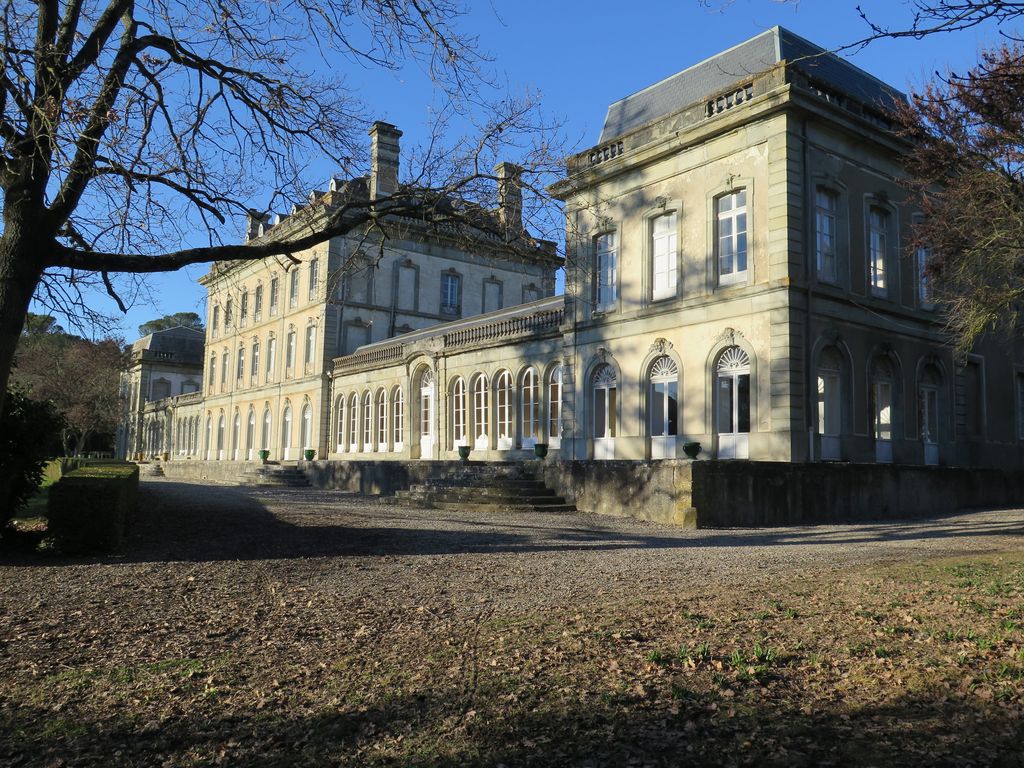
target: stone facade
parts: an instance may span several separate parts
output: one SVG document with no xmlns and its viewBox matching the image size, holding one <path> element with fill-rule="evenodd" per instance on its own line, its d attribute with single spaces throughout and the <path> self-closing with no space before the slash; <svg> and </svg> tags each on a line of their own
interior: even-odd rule
<svg viewBox="0 0 1024 768">
<path fill-rule="evenodd" d="M 475 460 L 522 460 L 541 442 L 558 461 L 685 462 L 683 444 L 701 442 L 704 457 L 794 463 L 826 461 L 1013 469 L 1024 459 L 1024 345 L 983 340 L 967 358 L 954 360 L 922 269 L 927 254 L 906 247 L 916 213 L 900 183 L 905 146 L 885 118 L 885 108 L 903 96 L 859 69 L 783 29 L 775 28 L 610 106 L 599 145 L 568 159 L 566 178 L 551 189 L 566 205 L 566 295 L 552 298 L 555 257 L 545 252 L 523 263 L 503 263 L 497 254 L 466 253 L 408 222 L 407 234 L 381 250 L 365 239 L 337 239 L 297 256 L 298 262 L 219 266 L 203 280 L 209 291 L 204 456 L 227 460 L 251 459 L 253 447 L 267 444 L 274 458 L 296 458 L 303 446 L 336 461 L 454 460 L 467 447 Z M 394 184 L 398 139 L 392 126 L 376 126 L 373 190 Z M 257 222 L 253 237 L 272 237 L 292 226 L 316 226 L 317 207 L 354 188 L 333 182 L 330 190 L 277 226 Z M 267 291 L 276 277 L 279 301 L 286 303 L 296 274 L 299 300 L 270 313 Z M 515 220 L 517 199 L 505 184 L 503 216 Z M 265 371 L 270 334 L 278 340 L 274 373 Z M 254 295 L 263 285 L 262 316 L 254 316 Z M 446 289 L 446 275 L 458 275 L 461 292 Z M 287 344 L 294 344 L 293 366 L 286 365 Z M 315 340 L 312 356 L 305 354 L 308 333 Z M 673 506 L 668 518 L 690 514 Z"/>
</svg>

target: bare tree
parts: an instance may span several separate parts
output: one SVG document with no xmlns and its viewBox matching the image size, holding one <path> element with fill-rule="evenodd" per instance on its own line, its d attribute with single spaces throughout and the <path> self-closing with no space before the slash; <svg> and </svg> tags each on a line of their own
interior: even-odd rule
<svg viewBox="0 0 1024 768">
<path fill-rule="evenodd" d="M 7 0 L 0 15 L 3 67 L 0 71 L 0 137 L 4 141 L 0 174 L 4 227 L 0 240 L 0 410 L 15 346 L 31 297 L 78 314 L 92 312 L 80 291 L 82 285 L 101 284 L 125 309 L 115 288 L 118 273 L 145 274 L 206 262 L 286 256 L 359 227 L 383 228 L 394 215 L 416 216 L 444 227 L 456 222 L 493 239 L 495 218 L 481 215 L 498 181 L 490 169 L 510 153 L 525 169 L 521 180 L 528 195 L 541 191 L 560 154 L 552 141 L 553 127 L 540 119 L 535 96 L 489 98 L 487 65 L 474 40 L 455 29 L 462 11 L 455 0 L 300 0 L 285 4 L 232 0 Z M 364 168 L 363 144 L 368 120 L 353 81 L 339 74 L 346 66 L 396 68 L 411 59 L 426 67 L 444 102 L 434 139 L 421 149 L 412 181 L 381 200 L 353 195 L 331 206 L 315 227 L 289 227 L 289 235 L 241 244 L 239 220 L 304 200 L 311 183 L 304 172 L 313 160 L 328 160 L 346 177 Z"/>
</svg>

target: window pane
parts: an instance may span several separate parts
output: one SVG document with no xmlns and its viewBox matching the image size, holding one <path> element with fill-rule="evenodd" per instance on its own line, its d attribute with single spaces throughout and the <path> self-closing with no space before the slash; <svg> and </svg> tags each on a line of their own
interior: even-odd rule
<svg viewBox="0 0 1024 768">
<path fill-rule="evenodd" d="M 737 412 L 737 431 L 741 433 L 748 433 L 750 430 L 750 374 L 738 375 Z"/>
<path fill-rule="evenodd" d="M 602 388 L 594 390 L 594 438 L 602 438 L 606 437 L 606 416 L 607 412 L 606 399 L 607 390 Z"/>
<path fill-rule="evenodd" d="M 723 434 L 733 433 L 733 378 L 729 376 L 718 378 L 717 426 L 718 433 Z"/>
<path fill-rule="evenodd" d="M 609 435 L 607 436 L 614 438 L 616 435 L 616 401 L 617 389 L 613 387 L 608 390 L 608 412 L 607 417 L 609 429 Z"/>
<path fill-rule="evenodd" d="M 665 384 L 659 382 L 651 385 L 651 402 L 650 406 L 651 422 L 651 432 L 652 436 L 661 436 L 666 434 L 665 429 Z"/>
<path fill-rule="evenodd" d="M 678 398 L 677 394 L 678 384 L 675 380 L 667 383 L 666 395 L 667 401 L 667 435 L 674 436 L 678 434 L 677 428 L 678 408 Z"/>
</svg>

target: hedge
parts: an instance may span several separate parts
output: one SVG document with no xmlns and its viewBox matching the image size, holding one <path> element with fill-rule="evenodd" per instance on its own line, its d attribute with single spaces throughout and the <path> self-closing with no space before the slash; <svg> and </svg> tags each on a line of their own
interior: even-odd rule
<svg viewBox="0 0 1024 768">
<path fill-rule="evenodd" d="M 137 508 L 139 473 L 137 465 L 120 463 L 116 464 L 87 464 L 64 475 L 61 480 L 50 488 L 48 503 L 48 534 L 54 538 L 57 548 L 66 553 L 93 552 L 108 552 L 116 549 L 122 544 L 126 531 L 134 516 Z"/>
</svg>

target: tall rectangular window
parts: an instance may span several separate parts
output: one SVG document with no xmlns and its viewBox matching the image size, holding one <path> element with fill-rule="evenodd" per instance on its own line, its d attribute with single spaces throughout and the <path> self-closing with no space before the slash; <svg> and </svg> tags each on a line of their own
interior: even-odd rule
<svg viewBox="0 0 1024 768">
<path fill-rule="evenodd" d="M 872 207 L 869 212 L 869 271 L 871 292 L 876 295 L 886 295 L 888 290 L 886 263 L 888 224 L 888 216 L 886 212 L 876 207 Z"/>
<path fill-rule="evenodd" d="M 279 304 L 279 279 L 275 277 L 270 282 L 269 310 L 271 317 L 277 313 Z"/>
<path fill-rule="evenodd" d="M 254 297 L 254 302 L 253 313 L 254 321 L 258 321 L 261 319 L 263 298 L 263 285 L 258 285 L 255 290 Z"/>
<path fill-rule="evenodd" d="M 927 271 L 928 264 L 930 257 L 930 249 L 925 247 L 919 247 L 916 252 L 916 271 L 919 306 L 924 309 L 933 309 L 933 300 L 930 280 Z"/>
<path fill-rule="evenodd" d="M 276 371 L 276 338 L 272 335 L 268 338 L 267 356 L 266 379 L 268 382 L 274 380 Z"/>
<path fill-rule="evenodd" d="M 716 202 L 716 237 L 718 252 L 718 280 L 720 285 L 725 285 L 743 282 L 747 279 L 747 227 L 746 190 L 739 190 L 718 198 Z"/>
<path fill-rule="evenodd" d="M 816 239 L 816 259 L 818 278 L 823 281 L 833 283 L 837 281 L 836 232 L 837 194 L 831 190 L 820 186 L 816 188 L 815 207 Z"/>
<path fill-rule="evenodd" d="M 460 298 L 461 278 L 458 274 L 446 273 L 441 275 L 441 294 L 440 313 L 445 314 L 458 315 L 460 312 Z"/>
<path fill-rule="evenodd" d="M 595 242 L 596 252 L 596 308 L 600 311 L 607 311 L 614 308 L 618 297 L 618 271 L 616 233 L 608 233 L 598 237 Z"/>
<path fill-rule="evenodd" d="M 236 375 L 236 380 L 239 382 L 243 381 L 245 369 L 245 354 L 244 347 L 239 347 L 237 354 Z"/>
<path fill-rule="evenodd" d="M 981 367 L 978 362 L 968 361 L 964 368 L 964 380 L 965 406 L 964 415 L 965 435 L 971 439 L 978 439 L 982 437 L 983 427 L 983 384 Z"/>
<path fill-rule="evenodd" d="M 287 336 L 286 343 L 286 370 L 290 370 L 294 367 L 296 346 L 296 335 L 295 331 L 290 331 Z"/>
<path fill-rule="evenodd" d="M 213 307 L 212 315 L 211 328 L 211 332 L 213 336 L 217 335 L 219 331 L 220 315 L 220 305 Z"/>
<path fill-rule="evenodd" d="M 225 307 L 225 329 L 232 327 L 232 320 L 233 300 L 229 298 L 226 302 Z"/>
<path fill-rule="evenodd" d="M 249 295 L 247 291 L 242 293 L 240 300 L 239 317 L 240 326 L 245 326 L 247 321 L 248 309 L 248 301 Z"/>
<path fill-rule="evenodd" d="M 221 380 L 222 386 L 226 384 L 227 380 L 227 376 L 229 361 L 229 354 L 227 350 L 225 350 L 222 355 Z"/>
<path fill-rule="evenodd" d="M 290 275 L 289 292 L 289 307 L 293 308 L 298 305 L 299 285 L 299 273 L 297 268 L 294 268 Z"/>
<path fill-rule="evenodd" d="M 315 299 L 317 294 L 318 284 L 319 260 L 315 258 L 309 262 L 309 275 L 308 279 L 309 283 L 308 288 L 308 299 L 311 301 Z"/>
<path fill-rule="evenodd" d="M 892 383 L 887 380 L 875 379 L 873 383 L 874 429 L 874 435 L 877 440 L 888 441 L 892 439 Z"/>
<path fill-rule="evenodd" d="M 678 268 L 677 243 L 677 216 L 675 212 L 656 217 L 653 221 L 652 234 L 652 298 L 656 300 L 675 297 L 677 290 Z"/>
<path fill-rule="evenodd" d="M 311 325 L 306 328 L 305 347 L 305 351 L 304 360 L 307 366 L 310 365 L 314 362 L 315 352 L 315 345 L 316 327 Z"/>
<path fill-rule="evenodd" d="M 257 382 L 260 366 L 259 367 L 260 358 L 260 346 L 259 341 L 254 340 L 252 346 L 252 354 L 250 376 L 253 383 Z"/>
</svg>

